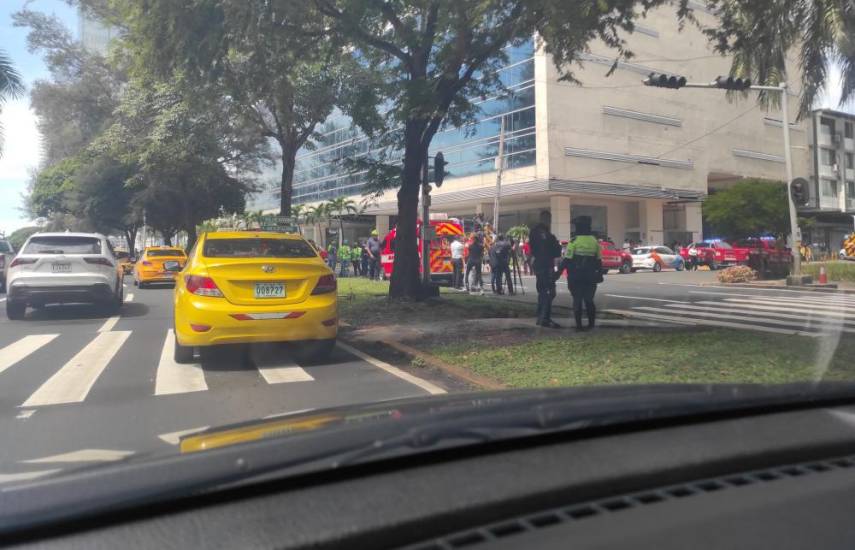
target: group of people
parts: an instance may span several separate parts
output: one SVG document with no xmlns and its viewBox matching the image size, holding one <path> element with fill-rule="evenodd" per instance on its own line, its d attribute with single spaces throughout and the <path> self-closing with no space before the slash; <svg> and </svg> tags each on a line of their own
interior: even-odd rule
<svg viewBox="0 0 855 550">
<path fill-rule="evenodd" d="M 351 245 L 348 240 L 343 240 L 340 247 L 336 242 L 331 242 L 326 249 L 327 255 L 326 261 L 329 267 L 335 272 L 338 265 L 340 277 L 347 277 L 351 275 L 351 268 L 353 276 L 360 276 L 379 281 L 381 274 L 380 260 L 382 249 L 377 230 L 372 230 L 371 235 L 368 239 L 358 240 Z"/>
<path fill-rule="evenodd" d="M 575 235 L 568 243 L 562 255 L 562 248 L 555 235 L 550 232 L 548 213 L 543 214 L 539 223 L 530 231 L 529 240 L 531 252 L 531 266 L 535 276 L 538 296 L 537 307 L 537 325 L 549 328 L 562 328 L 552 318 L 552 303 L 556 295 L 556 283 L 563 273 L 567 271 L 567 283 L 573 299 L 573 308 L 576 330 L 581 331 L 595 327 L 596 311 L 594 297 L 598 283 L 602 282 L 602 257 L 599 243 L 591 230 L 591 217 L 581 216 L 574 220 L 576 230 Z M 587 326 L 583 325 L 583 310 L 587 317 Z M 561 259 L 556 270 L 556 261 Z"/>
<path fill-rule="evenodd" d="M 511 272 L 511 262 L 515 244 L 503 234 L 499 234 L 495 240 L 488 246 L 483 231 L 475 232 L 466 243 L 462 236 L 455 237 L 450 246 L 452 269 L 452 284 L 453 288 L 483 295 L 483 278 L 482 267 L 486 256 L 490 267 L 491 281 L 491 288 L 494 294 L 504 294 L 507 286 L 507 294 L 514 295 L 513 278 Z"/>
</svg>

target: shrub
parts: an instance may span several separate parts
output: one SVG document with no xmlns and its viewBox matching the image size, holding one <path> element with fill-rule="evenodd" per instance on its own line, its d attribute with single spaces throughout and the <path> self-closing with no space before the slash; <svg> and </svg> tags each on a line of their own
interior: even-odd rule
<svg viewBox="0 0 855 550">
<path fill-rule="evenodd" d="M 733 266 L 718 272 L 717 277 L 718 281 L 724 283 L 741 283 L 753 281 L 758 278 L 758 272 L 747 266 Z"/>
</svg>

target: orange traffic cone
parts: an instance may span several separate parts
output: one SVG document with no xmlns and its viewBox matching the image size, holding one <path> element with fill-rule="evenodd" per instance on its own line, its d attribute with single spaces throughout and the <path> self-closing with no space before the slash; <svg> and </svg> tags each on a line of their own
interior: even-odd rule
<svg viewBox="0 0 855 550">
<path fill-rule="evenodd" d="M 819 284 L 827 284 L 828 281 L 825 266 L 820 266 L 819 275 Z"/>
</svg>

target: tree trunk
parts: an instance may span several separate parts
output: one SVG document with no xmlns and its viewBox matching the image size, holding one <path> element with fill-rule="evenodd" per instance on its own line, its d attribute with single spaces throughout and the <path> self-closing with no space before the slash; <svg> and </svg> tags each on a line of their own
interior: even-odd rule
<svg viewBox="0 0 855 550">
<path fill-rule="evenodd" d="M 405 133 L 405 148 L 402 172 L 402 185 L 398 192 L 398 220 L 396 232 L 395 256 L 389 292 L 389 298 L 418 300 L 421 295 L 421 284 L 419 276 L 419 263 L 417 225 L 421 175 L 424 156 L 427 145 L 422 143 L 421 138 L 425 123 L 418 120 L 411 120 L 406 122 Z"/>
<path fill-rule="evenodd" d="M 135 248 L 135 244 L 138 230 L 137 226 L 129 226 L 124 229 L 125 237 L 129 254 L 130 256 L 134 255 Z"/>
<path fill-rule="evenodd" d="M 280 142 L 282 154 L 282 167 L 280 185 L 280 216 L 289 216 L 291 212 L 293 189 L 293 179 L 295 168 L 297 149 L 295 146 L 287 142 Z"/>
<path fill-rule="evenodd" d="M 187 241 L 186 250 L 188 251 L 195 245 L 197 238 L 196 224 L 190 224 L 185 230 L 187 234 Z"/>
</svg>

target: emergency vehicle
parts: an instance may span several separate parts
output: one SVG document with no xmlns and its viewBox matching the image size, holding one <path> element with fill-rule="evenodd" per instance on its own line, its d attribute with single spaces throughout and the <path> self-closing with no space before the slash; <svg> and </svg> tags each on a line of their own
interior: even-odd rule
<svg viewBox="0 0 855 550">
<path fill-rule="evenodd" d="M 839 260 L 855 260 L 855 233 L 853 233 L 845 239 L 843 243 L 843 247 L 839 252 Z"/>
<path fill-rule="evenodd" d="M 444 217 L 440 215 L 432 215 L 429 223 L 434 235 L 430 242 L 430 258 L 431 280 L 438 281 L 451 282 L 453 271 L 450 244 L 455 238 L 464 234 L 463 226 L 459 219 Z M 384 279 L 389 279 L 392 273 L 394 261 L 394 253 L 396 234 L 396 228 L 392 228 L 382 243 L 381 263 Z M 417 235 L 421 235 L 421 220 L 417 220 Z M 419 265 L 421 274 L 421 249 L 419 249 Z"/>
</svg>

